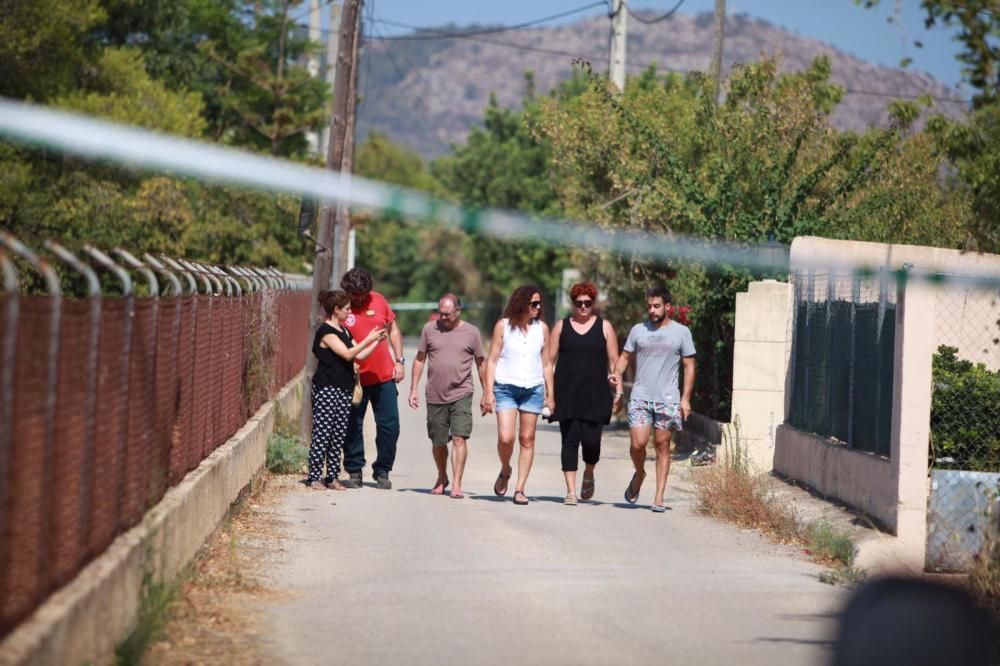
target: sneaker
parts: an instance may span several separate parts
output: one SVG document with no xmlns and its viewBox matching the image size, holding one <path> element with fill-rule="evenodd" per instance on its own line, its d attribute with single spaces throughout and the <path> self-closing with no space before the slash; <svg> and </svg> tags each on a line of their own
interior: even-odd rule
<svg viewBox="0 0 1000 666">
<path fill-rule="evenodd" d="M 362 476 L 360 472 L 349 473 L 349 478 L 342 481 L 343 486 L 347 488 L 355 489 L 362 488 Z"/>
<path fill-rule="evenodd" d="M 387 475 L 376 475 L 374 479 L 376 483 L 376 487 L 379 489 L 391 489 L 392 487 L 391 481 Z"/>
</svg>

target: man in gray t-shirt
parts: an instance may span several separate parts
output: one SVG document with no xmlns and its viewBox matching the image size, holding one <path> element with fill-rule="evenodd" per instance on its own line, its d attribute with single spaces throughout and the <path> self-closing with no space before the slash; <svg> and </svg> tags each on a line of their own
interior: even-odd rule
<svg viewBox="0 0 1000 666">
<path fill-rule="evenodd" d="M 428 365 L 428 378 L 425 392 L 427 403 L 427 429 L 438 474 L 432 494 L 442 495 L 449 484 L 447 475 L 448 443 L 452 442 L 453 485 L 450 497 L 459 498 L 464 496 L 462 490 L 462 476 L 467 457 L 466 440 L 471 435 L 473 386 L 472 367 L 475 362 L 481 387 L 485 385 L 484 358 L 480 331 L 473 325 L 460 319 L 461 308 L 460 301 L 454 294 L 446 294 L 438 301 L 439 318 L 426 324 L 422 330 L 411 374 L 411 387 L 408 401 L 411 408 L 419 408 L 418 384 L 426 361 Z"/>
<path fill-rule="evenodd" d="M 665 512 L 664 495 L 671 460 L 670 447 L 673 431 L 682 429 L 684 420 L 691 414 L 690 402 L 695 378 L 695 350 L 690 329 L 667 316 L 672 299 L 666 287 L 655 287 L 647 293 L 648 321 L 636 325 L 631 329 L 611 379 L 619 387 L 616 396 L 616 410 L 620 408 L 622 375 L 633 355 L 636 360 L 636 374 L 628 406 L 631 445 L 630 453 L 636 471 L 625 492 L 626 502 L 636 503 L 645 474 L 646 449 L 650 436 L 654 435 L 657 456 L 656 469 L 656 491 L 651 509 L 657 512 Z M 679 391 L 679 370 L 682 363 L 684 368 L 683 392 Z"/>
</svg>

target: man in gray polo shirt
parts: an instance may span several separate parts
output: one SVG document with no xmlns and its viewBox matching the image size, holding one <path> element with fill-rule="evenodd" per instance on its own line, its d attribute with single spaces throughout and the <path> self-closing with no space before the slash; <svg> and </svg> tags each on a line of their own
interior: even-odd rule
<svg viewBox="0 0 1000 666">
<path fill-rule="evenodd" d="M 665 512 L 664 494 L 671 461 L 670 448 L 673 430 L 681 430 L 691 411 L 690 401 L 695 379 L 695 351 L 690 329 L 667 316 L 671 301 L 670 292 L 662 286 L 647 291 L 648 321 L 635 325 L 630 332 L 610 380 L 619 388 L 616 394 L 616 411 L 620 407 L 622 375 L 634 354 L 636 361 L 636 374 L 628 406 L 631 445 L 630 454 L 636 471 L 625 491 L 626 502 L 636 503 L 645 475 L 646 448 L 650 435 L 654 434 L 656 453 L 656 490 L 651 509 L 656 512 Z M 682 362 L 684 369 L 683 394 L 679 390 L 679 369 Z"/>
<path fill-rule="evenodd" d="M 439 318 L 426 324 L 422 330 L 411 374 L 411 387 L 408 401 L 411 408 L 419 408 L 418 386 L 425 360 L 428 364 L 428 378 L 425 392 L 427 403 L 427 427 L 438 476 L 431 494 L 442 495 L 449 484 L 447 475 L 448 441 L 452 442 L 452 463 L 454 484 L 451 491 L 451 498 L 462 498 L 462 476 L 467 457 L 466 441 L 472 431 L 472 399 L 473 393 L 472 364 L 476 364 L 481 388 L 485 384 L 482 343 L 479 328 L 460 319 L 461 303 L 455 295 L 449 293 L 441 297 L 438 306 Z"/>
</svg>

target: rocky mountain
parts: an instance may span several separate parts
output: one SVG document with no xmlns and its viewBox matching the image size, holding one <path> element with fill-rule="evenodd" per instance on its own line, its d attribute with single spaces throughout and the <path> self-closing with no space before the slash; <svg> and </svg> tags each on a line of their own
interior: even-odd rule
<svg viewBox="0 0 1000 666">
<path fill-rule="evenodd" d="M 371 25 L 361 67 L 359 89 L 363 100 L 358 113 L 358 138 L 375 129 L 431 158 L 447 151 L 451 143 L 462 142 L 471 126 L 480 121 L 491 92 L 503 106 L 518 107 L 525 93 L 525 71 L 533 71 L 537 91 L 542 94 L 571 75 L 573 58 L 589 59 L 598 71 L 606 70 L 609 36 L 609 19 L 597 17 L 559 26 L 531 28 L 457 38 L 430 38 L 430 33 L 408 39 L 382 40 L 377 21 Z M 897 97 L 935 96 L 935 109 L 956 116 L 966 109 L 955 91 L 925 73 L 876 66 L 821 42 L 746 15 L 727 16 L 723 68 L 760 59 L 762 54 L 777 55 L 785 71 L 802 71 L 817 55 L 826 54 L 832 61 L 833 79 L 848 91 L 830 121 L 841 129 L 859 129 L 887 122 L 886 105 Z M 629 74 L 636 74 L 653 62 L 662 70 L 707 70 L 711 59 L 713 18 L 709 12 L 694 16 L 675 15 L 671 20 L 652 25 L 630 20 L 627 57 Z M 449 26 L 441 32 L 468 31 L 468 27 Z"/>
</svg>

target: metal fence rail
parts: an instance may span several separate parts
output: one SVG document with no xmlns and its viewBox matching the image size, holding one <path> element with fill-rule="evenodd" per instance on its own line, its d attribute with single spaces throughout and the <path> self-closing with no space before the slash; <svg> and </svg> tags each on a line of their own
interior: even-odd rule
<svg viewBox="0 0 1000 666">
<path fill-rule="evenodd" d="M 0 636 L 5 635 L 52 593 L 109 546 L 115 537 L 140 521 L 146 510 L 244 424 L 249 416 L 305 366 L 310 304 L 309 281 L 268 270 L 212 266 L 145 255 L 141 261 L 119 249 L 113 253 L 116 259 L 90 247 L 85 262 L 54 243 L 46 243 L 47 259 L 0 231 L 0 502 Z M 29 269 L 40 275 L 48 294 L 23 293 L 18 286 Z M 66 298 L 60 283 L 72 272 L 83 280 L 87 296 Z M 102 297 L 95 269 L 115 279 L 120 296 Z M 145 295 L 135 295 L 139 284 Z"/>
<path fill-rule="evenodd" d="M 895 322 L 895 283 L 887 272 L 882 272 L 869 279 L 862 279 L 858 275 L 808 271 L 794 274 L 793 338 L 791 364 L 792 381 L 789 423 L 800 430 L 838 439 L 850 447 L 886 456 L 890 453 Z"/>
</svg>

